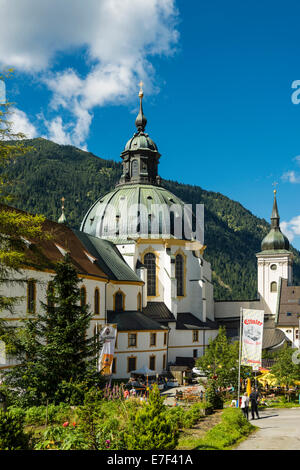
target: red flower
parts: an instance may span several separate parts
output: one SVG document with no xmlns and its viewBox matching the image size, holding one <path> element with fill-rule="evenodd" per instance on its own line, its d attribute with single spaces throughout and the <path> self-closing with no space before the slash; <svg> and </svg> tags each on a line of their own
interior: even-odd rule
<svg viewBox="0 0 300 470">
<path fill-rule="evenodd" d="M 67 421 L 63 423 L 63 427 L 65 427 L 69 426 L 69 422 Z"/>
</svg>

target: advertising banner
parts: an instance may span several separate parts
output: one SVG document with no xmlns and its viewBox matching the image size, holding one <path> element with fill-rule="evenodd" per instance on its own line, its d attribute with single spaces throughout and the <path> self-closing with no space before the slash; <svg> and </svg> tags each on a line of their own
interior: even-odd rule
<svg viewBox="0 0 300 470">
<path fill-rule="evenodd" d="M 110 375 L 112 372 L 112 365 L 114 354 L 115 345 L 117 333 L 116 325 L 112 326 L 105 325 L 100 332 L 100 340 L 103 341 L 103 344 L 99 360 L 99 371 L 106 375 Z"/>
<path fill-rule="evenodd" d="M 260 310 L 242 309 L 242 351 L 241 364 L 243 365 L 252 366 L 252 370 L 257 370 L 261 367 L 262 347 L 263 335 L 264 315 L 264 311 Z"/>
</svg>

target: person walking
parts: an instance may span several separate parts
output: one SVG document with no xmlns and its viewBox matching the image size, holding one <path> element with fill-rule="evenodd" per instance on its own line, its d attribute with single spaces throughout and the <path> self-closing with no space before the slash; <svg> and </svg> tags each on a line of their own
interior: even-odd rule
<svg viewBox="0 0 300 470">
<path fill-rule="evenodd" d="M 257 387 L 256 389 L 252 389 L 252 391 L 249 398 L 250 398 L 251 408 L 252 419 L 254 420 L 255 418 L 255 413 L 257 417 L 257 419 L 261 418 L 259 416 L 258 409 L 259 395 Z"/>
<path fill-rule="evenodd" d="M 247 392 L 245 392 L 241 399 L 241 408 L 243 413 L 247 420 L 248 420 L 249 410 L 249 402 L 250 400 L 248 395 Z"/>
</svg>

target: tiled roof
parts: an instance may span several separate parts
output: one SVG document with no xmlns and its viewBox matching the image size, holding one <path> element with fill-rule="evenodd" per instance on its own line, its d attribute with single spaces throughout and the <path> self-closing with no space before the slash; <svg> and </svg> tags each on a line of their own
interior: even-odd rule
<svg viewBox="0 0 300 470">
<path fill-rule="evenodd" d="M 286 279 L 281 279 L 281 289 L 279 293 L 280 297 L 279 304 L 279 313 L 277 321 L 277 326 L 299 326 L 300 306 L 300 286 L 289 286 Z"/>
<path fill-rule="evenodd" d="M 87 250 L 72 230 L 65 225 L 61 224 L 45 219 L 42 226 L 43 232 L 49 234 L 51 238 L 39 239 L 30 239 L 28 245 L 25 244 L 24 252 L 26 257 L 24 267 L 28 266 L 36 268 L 38 270 L 49 269 L 53 269 L 55 264 L 63 259 L 63 252 L 69 252 L 72 263 L 79 273 L 95 276 L 102 278 L 107 279 L 107 276 L 98 264 L 90 261 L 86 254 Z M 11 211 L 23 214 L 28 214 L 27 212 L 7 206 L 1 205 L 1 210 Z"/>
<path fill-rule="evenodd" d="M 129 331 L 152 330 L 166 330 L 167 328 L 162 325 L 154 320 L 143 313 L 136 311 L 126 311 L 122 312 L 108 311 L 107 314 L 108 323 L 113 323 L 117 324 L 117 329 L 120 331 Z"/>
<path fill-rule="evenodd" d="M 165 304 L 164 302 L 148 302 L 146 307 L 143 309 L 143 313 L 144 313 L 151 318 L 156 321 L 160 322 L 175 321 L 175 318 L 173 314 L 168 308 Z"/>
<path fill-rule="evenodd" d="M 97 260 L 97 262 L 101 268 L 107 275 L 109 279 L 123 281 L 142 282 L 142 281 L 126 262 L 114 244 L 107 240 L 100 239 L 77 230 L 73 231 L 87 249 Z"/>
<path fill-rule="evenodd" d="M 210 320 L 208 320 L 204 322 L 200 320 L 192 314 L 190 313 L 178 313 L 177 316 L 176 329 L 181 330 L 203 329 L 209 329 L 218 330 L 219 327 L 217 322 L 214 322 Z"/>
</svg>

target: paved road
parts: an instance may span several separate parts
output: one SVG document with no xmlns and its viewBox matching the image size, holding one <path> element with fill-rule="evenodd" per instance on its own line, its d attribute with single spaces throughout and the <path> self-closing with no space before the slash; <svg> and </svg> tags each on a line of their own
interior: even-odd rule
<svg viewBox="0 0 300 470">
<path fill-rule="evenodd" d="M 271 409 L 260 411 L 260 415 L 261 419 L 252 421 L 249 422 L 261 428 L 239 445 L 235 450 L 300 450 L 300 408 L 296 408 L 294 409 Z"/>
</svg>

